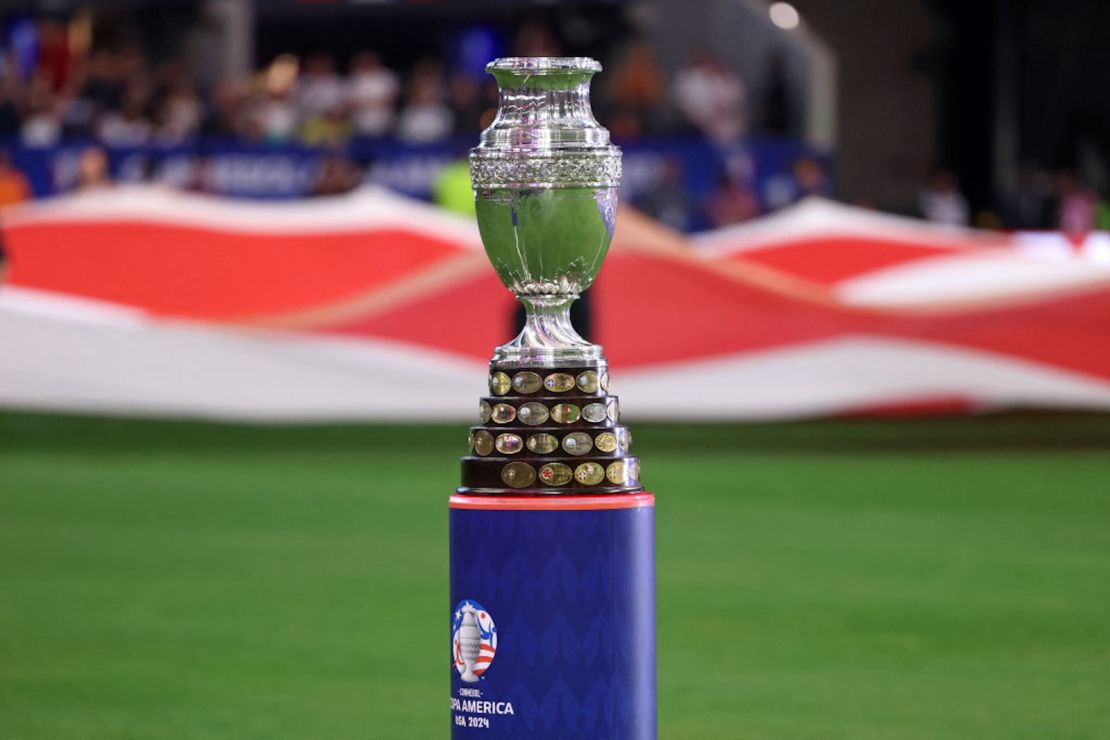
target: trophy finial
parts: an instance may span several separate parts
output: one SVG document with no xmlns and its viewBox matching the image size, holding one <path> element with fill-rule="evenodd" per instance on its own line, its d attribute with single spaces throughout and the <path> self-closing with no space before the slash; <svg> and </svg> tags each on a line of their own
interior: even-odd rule
<svg viewBox="0 0 1110 740">
<path fill-rule="evenodd" d="M 589 99 L 590 78 L 602 68 L 597 61 L 586 58 L 539 57 L 496 59 L 486 67 L 498 82 L 500 92 L 498 114 L 471 153 L 471 175 L 479 227 L 486 252 L 500 279 L 526 307 L 526 324 L 520 335 L 495 351 L 494 364 L 501 367 L 546 366 L 602 360 L 601 348 L 582 339 L 570 324 L 569 308 L 578 295 L 592 284 L 608 249 L 613 232 L 621 172 L 620 150 L 610 143 L 609 134 L 593 117 Z"/>
</svg>

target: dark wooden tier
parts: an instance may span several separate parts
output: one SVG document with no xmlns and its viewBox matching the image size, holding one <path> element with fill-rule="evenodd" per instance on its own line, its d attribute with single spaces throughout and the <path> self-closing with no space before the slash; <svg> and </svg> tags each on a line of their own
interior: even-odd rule
<svg viewBox="0 0 1110 740">
<path fill-rule="evenodd" d="M 499 495 L 514 494 L 599 494 L 641 492 L 639 459 L 628 454 L 632 440 L 628 428 L 619 424 L 619 398 L 608 393 L 608 369 L 603 363 L 589 367 L 492 369 L 489 377 L 490 395 L 479 399 L 479 425 L 471 428 L 469 438 L 470 454 L 462 459 L 462 484 L 459 493 Z"/>
</svg>

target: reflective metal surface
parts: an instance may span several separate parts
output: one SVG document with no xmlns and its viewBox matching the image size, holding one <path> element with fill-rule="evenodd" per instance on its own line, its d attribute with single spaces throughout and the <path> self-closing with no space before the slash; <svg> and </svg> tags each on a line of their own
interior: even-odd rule
<svg viewBox="0 0 1110 740">
<path fill-rule="evenodd" d="M 492 61 L 486 68 L 497 80 L 501 94 L 497 116 L 471 153 L 471 172 L 479 227 L 487 254 L 501 281 L 526 305 L 526 327 L 516 339 L 496 350 L 493 361 L 497 367 L 538 366 L 600 360 L 601 348 L 585 341 L 571 327 L 568 307 L 594 281 L 612 239 L 621 171 L 620 150 L 610 144 L 609 133 L 594 120 L 589 99 L 590 78 L 602 68 L 596 61 L 584 58 L 508 58 Z"/>
<path fill-rule="evenodd" d="M 526 323 L 518 337 L 497 349 L 490 364 L 489 392 L 480 405 L 480 427 L 471 429 L 472 454 L 463 458 L 460 493 L 475 495 L 538 495 L 611 494 L 639 492 L 637 459 L 628 456 L 630 439 L 626 428 L 620 427 L 617 397 L 609 395 L 609 370 L 601 348 L 582 339 L 570 324 L 569 307 L 596 277 L 612 238 L 621 173 L 621 154 L 590 112 L 590 78 L 602 68 L 596 61 L 582 58 L 514 58 L 497 60 L 486 67 L 501 88 L 498 114 L 472 151 L 470 161 L 478 223 L 487 254 L 501 280 L 525 306 Z"/>
</svg>

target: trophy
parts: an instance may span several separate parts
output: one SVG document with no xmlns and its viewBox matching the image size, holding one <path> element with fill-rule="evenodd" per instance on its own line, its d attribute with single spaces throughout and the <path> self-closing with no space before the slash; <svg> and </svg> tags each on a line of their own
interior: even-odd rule
<svg viewBox="0 0 1110 740">
<path fill-rule="evenodd" d="M 524 306 L 527 318 L 520 334 L 494 351 L 489 374 L 489 395 L 479 401 L 479 424 L 470 430 L 470 452 L 462 461 L 462 484 L 451 498 L 452 712 L 453 738 L 655 738 L 654 497 L 641 487 L 639 459 L 630 455 L 631 434 L 621 423 L 617 396 L 610 395 L 608 366 L 601 347 L 584 340 L 570 323 L 570 305 L 593 283 L 612 239 L 621 173 L 621 154 L 591 113 L 589 83 L 602 66 L 588 58 L 506 58 L 487 65 L 500 88 L 498 113 L 469 157 L 478 223 L 485 250 L 500 280 Z"/>
</svg>

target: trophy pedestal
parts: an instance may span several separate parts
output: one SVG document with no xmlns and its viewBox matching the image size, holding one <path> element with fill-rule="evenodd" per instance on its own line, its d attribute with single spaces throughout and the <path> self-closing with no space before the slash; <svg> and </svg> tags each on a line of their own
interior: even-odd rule
<svg viewBox="0 0 1110 740">
<path fill-rule="evenodd" d="M 490 395 L 479 400 L 479 425 L 470 429 L 470 454 L 462 459 L 462 485 L 451 499 L 452 709 L 453 738 L 553 740 L 571 738 L 655 739 L 654 495 L 642 491 L 638 458 L 630 455 L 631 434 L 620 422 L 618 397 L 610 395 L 606 361 L 567 367 L 513 367 L 494 359 L 489 378 Z"/>
<path fill-rule="evenodd" d="M 452 495 L 450 502 L 451 564 L 451 602 L 460 624 L 464 610 L 474 609 L 483 639 L 476 668 L 478 681 L 466 681 L 461 646 L 454 645 L 456 665 L 452 672 L 452 738 L 563 740 L 570 738 L 620 738 L 624 740 L 654 740 L 656 736 L 655 612 L 654 597 L 654 497 L 647 492 L 603 495 L 509 496 Z"/>
</svg>

